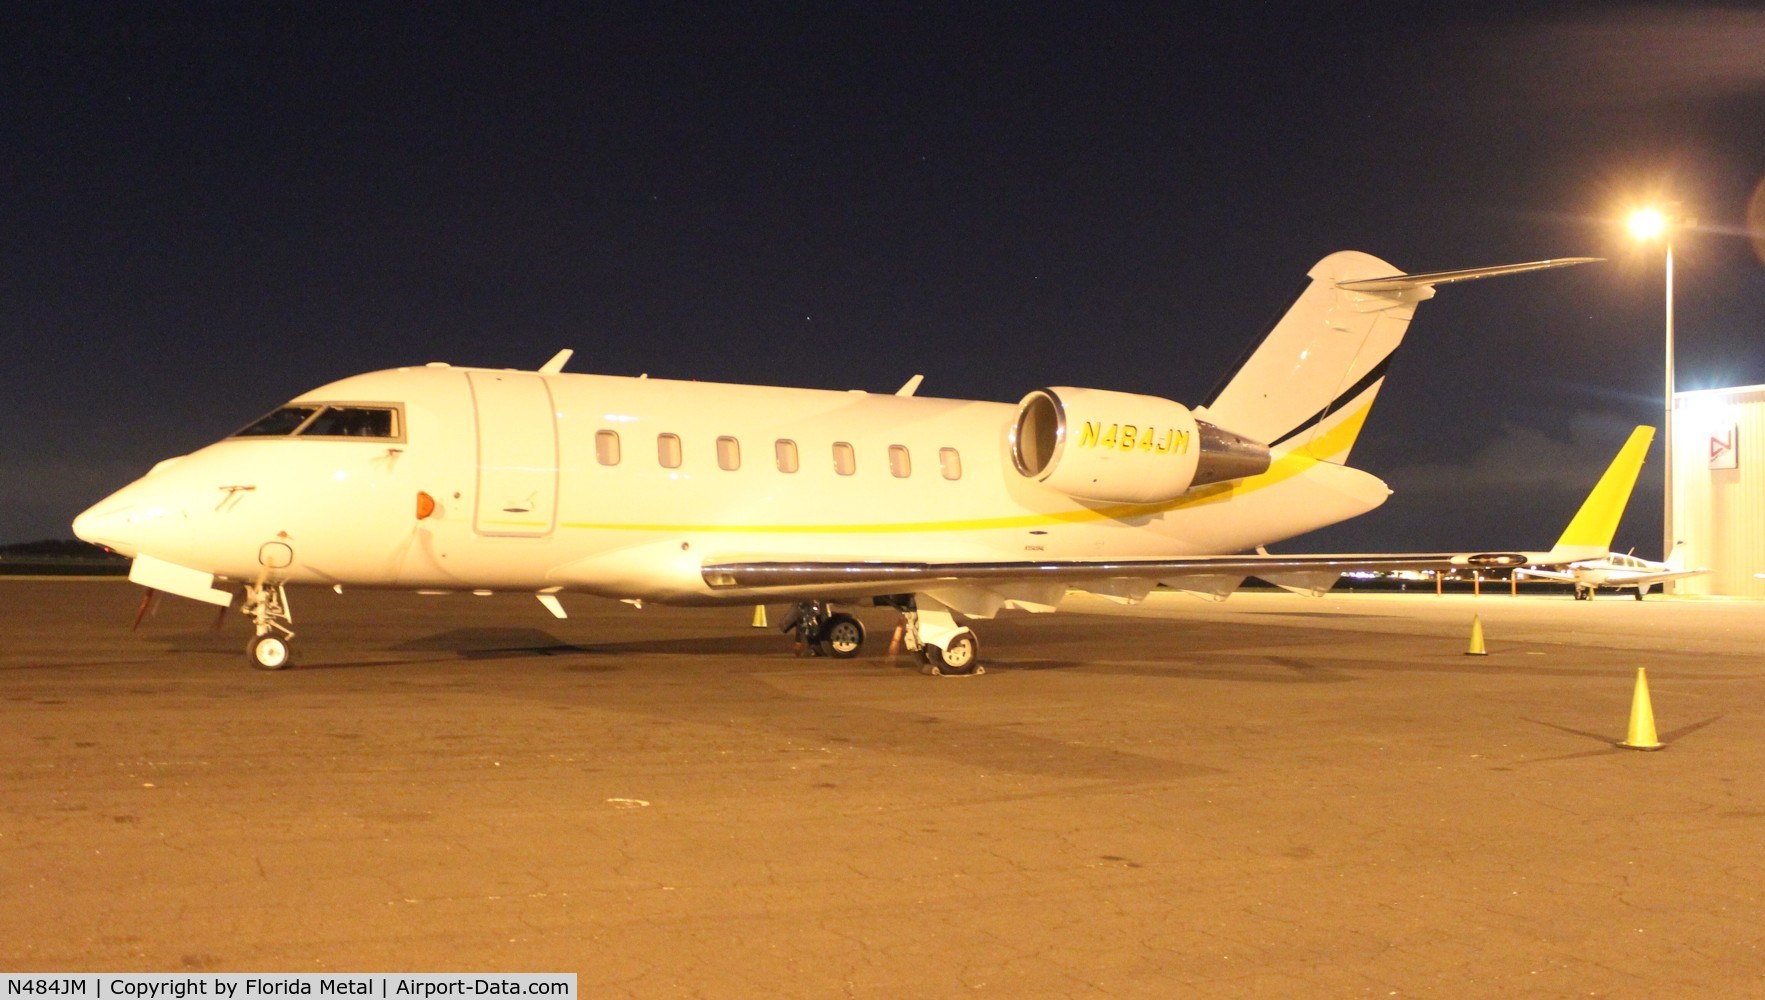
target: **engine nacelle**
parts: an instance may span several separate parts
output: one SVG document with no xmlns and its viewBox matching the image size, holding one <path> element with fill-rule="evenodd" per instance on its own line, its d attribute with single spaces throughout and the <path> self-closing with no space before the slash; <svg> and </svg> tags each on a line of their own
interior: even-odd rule
<svg viewBox="0 0 1765 1000">
<path fill-rule="evenodd" d="M 1270 463 L 1268 447 L 1196 419 L 1184 405 L 1163 398 L 1095 389 L 1054 387 L 1033 391 L 1023 398 L 1010 441 L 1013 462 L 1021 474 L 1077 499 L 1127 503 L 1155 503 L 1173 500 L 1195 487 L 1261 474 Z"/>
</svg>

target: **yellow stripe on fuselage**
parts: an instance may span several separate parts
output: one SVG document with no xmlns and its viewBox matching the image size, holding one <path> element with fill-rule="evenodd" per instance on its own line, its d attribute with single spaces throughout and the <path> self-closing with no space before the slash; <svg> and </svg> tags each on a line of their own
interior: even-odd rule
<svg viewBox="0 0 1765 1000">
<path fill-rule="evenodd" d="M 1297 476 L 1321 463 L 1321 457 L 1340 453 L 1351 446 L 1361 430 L 1371 406 L 1370 401 L 1330 429 L 1276 459 L 1267 471 L 1245 479 L 1203 487 L 1172 500 L 1154 504 L 1114 504 L 1068 511 L 981 518 L 927 521 L 794 524 L 651 523 L 570 521 L 560 524 L 566 529 L 658 532 L 778 533 L 783 534 L 865 534 L 961 532 L 1031 528 L 1044 525 L 1086 523 L 1108 520 L 1124 521 L 1160 515 L 1172 511 L 1221 503 L 1253 493 Z"/>
</svg>

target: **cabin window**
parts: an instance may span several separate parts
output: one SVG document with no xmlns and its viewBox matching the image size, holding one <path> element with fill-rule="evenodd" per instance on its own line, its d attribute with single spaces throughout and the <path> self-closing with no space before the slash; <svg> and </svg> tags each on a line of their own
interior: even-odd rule
<svg viewBox="0 0 1765 1000">
<path fill-rule="evenodd" d="M 939 456 L 942 475 L 948 480 L 957 480 L 961 478 L 962 468 L 960 456 L 957 449 L 946 447 L 940 449 Z"/>
<path fill-rule="evenodd" d="M 889 465 L 892 475 L 898 478 L 907 478 L 911 473 L 911 461 L 907 446 L 897 444 L 888 447 Z"/>
<path fill-rule="evenodd" d="M 620 438 L 617 432 L 612 430 L 598 430 L 595 439 L 596 458 L 602 466 L 610 466 L 619 465 L 621 458 L 621 449 Z"/>
<path fill-rule="evenodd" d="M 847 442 L 836 442 L 833 446 L 834 467 L 837 474 L 844 476 L 852 476 L 856 470 L 854 446 Z"/>
<path fill-rule="evenodd" d="M 787 439 L 780 439 L 775 442 L 775 461 L 778 471 L 784 473 L 794 473 L 798 471 L 799 465 L 798 447 L 795 441 Z"/>
<path fill-rule="evenodd" d="M 726 471 L 735 471 L 739 469 L 741 462 L 739 441 L 733 436 L 721 436 L 716 440 L 718 464 L 720 468 Z"/>
<path fill-rule="evenodd" d="M 680 436 L 670 433 L 659 434 L 657 439 L 658 449 L 658 459 L 662 467 L 672 469 L 680 467 L 682 463 L 682 450 Z"/>
</svg>

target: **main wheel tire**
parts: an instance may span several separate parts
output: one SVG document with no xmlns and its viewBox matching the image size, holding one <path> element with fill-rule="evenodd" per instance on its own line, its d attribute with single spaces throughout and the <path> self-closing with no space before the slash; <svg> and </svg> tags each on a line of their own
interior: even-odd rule
<svg viewBox="0 0 1765 1000">
<path fill-rule="evenodd" d="M 248 655 L 254 667 L 264 670 L 281 670 L 288 667 L 292 659 L 292 652 L 289 643 L 279 636 L 271 634 L 252 637 L 248 645 Z"/>
<path fill-rule="evenodd" d="M 978 666 L 978 642 L 972 631 L 962 631 L 952 638 L 946 647 L 942 648 L 928 644 L 923 648 L 929 663 L 941 673 L 947 675 L 966 675 L 974 672 Z"/>
<path fill-rule="evenodd" d="M 838 612 L 830 617 L 823 631 L 823 643 L 834 658 L 851 658 L 858 655 L 865 640 L 865 630 L 861 621 L 852 615 Z"/>
</svg>

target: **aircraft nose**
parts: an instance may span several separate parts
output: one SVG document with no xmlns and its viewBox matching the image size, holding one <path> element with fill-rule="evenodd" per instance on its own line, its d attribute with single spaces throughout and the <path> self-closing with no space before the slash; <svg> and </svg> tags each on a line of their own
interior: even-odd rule
<svg viewBox="0 0 1765 1000">
<path fill-rule="evenodd" d="M 120 495 L 113 495 L 81 513 L 72 521 L 72 530 L 77 537 L 90 543 L 103 546 L 132 557 L 136 554 L 132 539 L 133 514 L 137 505 L 118 499 Z"/>
</svg>

